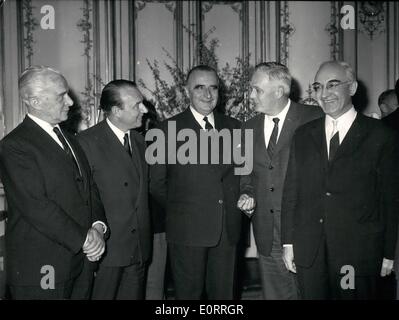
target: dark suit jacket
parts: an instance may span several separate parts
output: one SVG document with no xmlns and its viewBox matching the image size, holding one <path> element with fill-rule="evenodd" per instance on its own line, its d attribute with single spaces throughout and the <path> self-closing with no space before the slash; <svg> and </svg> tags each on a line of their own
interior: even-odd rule
<svg viewBox="0 0 399 320">
<path fill-rule="evenodd" d="M 396 110 L 387 116 L 381 119 L 381 121 L 390 127 L 396 130 L 397 131 L 399 131 L 399 109 Z"/>
<path fill-rule="evenodd" d="M 131 130 L 130 133 L 133 158 L 131 158 L 105 120 L 81 133 L 78 138 L 86 154 L 104 206 L 110 232 L 110 236 L 107 242 L 107 249 L 101 264 L 108 266 L 125 266 L 135 262 L 141 261 L 145 262 L 149 257 L 151 245 L 150 220 L 148 205 L 148 169 L 144 158 L 145 146 L 144 139 L 138 132 Z"/>
<path fill-rule="evenodd" d="M 236 208 L 239 192 L 239 176 L 234 176 L 234 164 L 207 164 L 191 164 L 181 165 L 177 160 L 177 164 L 156 164 L 151 167 L 150 189 L 154 198 L 166 208 L 166 234 L 168 242 L 190 246 L 210 247 L 217 244 L 220 238 L 223 223 L 222 218 L 224 209 L 226 214 L 227 232 L 230 243 L 235 245 L 240 238 L 241 220 L 240 211 Z M 161 123 L 159 127 L 167 138 L 168 130 L 168 123 L 176 122 L 176 132 L 187 128 L 195 130 L 196 137 L 200 136 L 201 127 L 197 122 L 189 108 L 181 113 Z M 231 134 L 233 129 L 238 129 L 240 126 L 239 121 L 214 111 L 216 130 L 227 128 Z M 169 152 L 175 153 L 184 142 L 177 142 L 176 149 L 170 148 Z M 197 148 L 198 160 L 201 152 L 198 138 Z M 220 161 L 222 161 L 222 147 L 220 147 Z M 227 147 L 232 149 L 232 144 Z M 173 136 L 174 142 L 177 138 Z"/>
<path fill-rule="evenodd" d="M 379 273 L 383 257 L 390 259 L 394 259 L 395 243 L 397 234 L 399 205 L 398 141 L 394 132 L 384 126 L 381 122 L 358 113 L 356 118 L 332 161 L 329 165 L 327 158 L 325 131 L 325 117 L 311 122 L 298 129 L 294 135 L 283 196 L 282 219 L 282 242 L 293 244 L 295 263 L 300 266 L 309 267 L 315 259 L 319 245 L 325 236 L 329 256 L 337 267 L 351 264 L 355 269 L 356 275 L 375 275 Z"/>
<path fill-rule="evenodd" d="M 85 256 L 81 250 L 87 235 L 88 230 L 93 222 L 99 220 L 106 222 L 102 205 L 99 199 L 98 192 L 90 174 L 89 165 L 83 151 L 73 136 L 66 135 L 77 157 L 82 173 L 83 181 L 76 176 L 73 162 L 62 149 L 44 130 L 27 116 L 24 121 L 3 139 L 0 144 L 1 176 L 5 189 L 8 206 L 8 218 L 6 234 L 6 256 L 8 282 L 13 285 L 20 285 L 39 286 L 42 277 L 41 268 L 47 265 L 54 267 L 56 283 L 62 283 L 76 276 L 80 273 Z"/>
<path fill-rule="evenodd" d="M 254 140 L 253 145 L 253 170 L 251 174 L 246 176 L 241 176 L 240 184 L 241 194 L 246 193 L 255 196 L 256 202 L 256 207 L 252 219 L 255 240 L 259 253 L 265 256 L 269 256 L 272 248 L 273 238 L 273 226 L 275 213 L 281 212 L 281 206 L 283 187 L 289 155 L 290 145 L 292 137 L 297 127 L 316 118 L 320 118 L 323 114 L 322 110 L 318 107 L 300 105 L 292 101 L 285 119 L 272 159 L 270 158 L 265 145 L 264 132 L 264 114 L 258 115 L 243 124 L 243 129 L 253 129 Z"/>
</svg>

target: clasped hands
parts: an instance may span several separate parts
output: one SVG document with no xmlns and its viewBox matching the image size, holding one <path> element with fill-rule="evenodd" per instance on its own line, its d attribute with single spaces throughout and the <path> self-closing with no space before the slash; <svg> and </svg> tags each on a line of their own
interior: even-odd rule
<svg viewBox="0 0 399 320">
<path fill-rule="evenodd" d="M 246 194 L 242 194 L 239 199 L 237 203 L 237 207 L 242 211 L 249 217 L 251 217 L 255 209 L 256 203 L 254 198 Z"/>
<path fill-rule="evenodd" d="M 86 254 L 88 260 L 92 262 L 98 261 L 101 257 L 105 250 L 105 242 L 103 238 L 103 232 L 98 229 L 97 225 L 95 225 L 89 229 L 87 235 L 86 240 L 82 248 L 84 253 Z M 103 227 L 98 227 L 101 228 Z"/>
</svg>

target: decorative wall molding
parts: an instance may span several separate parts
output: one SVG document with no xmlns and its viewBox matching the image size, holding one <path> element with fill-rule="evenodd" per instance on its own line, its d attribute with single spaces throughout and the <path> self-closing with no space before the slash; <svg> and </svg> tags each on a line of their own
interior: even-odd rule
<svg viewBox="0 0 399 320">
<path fill-rule="evenodd" d="M 365 34 L 373 41 L 373 37 L 377 36 L 386 31 L 385 24 L 386 8 L 387 2 L 377 1 L 365 1 L 359 3 L 358 8 L 358 13 L 360 25 L 359 31 Z"/>
<path fill-rule="evenodd" d="M 24 28 L 24 51 L 26 55 L 25 57 L 27 62 L 27 66 L 30 66 L 32 63 L 32 57 L 34 53 L 33 45 L 35 42 L 33 35 L 34 31 L 39 24 L 38 20 L 34 16 L 32 10 L 36 8 L 32 6 L 32 0 L 23 0 L 22 3 L 23 24 Z"/>
<path fill-rule="evenodd" d="M 295 31 L 295 27 L 290 23 L 289 18 L 289 8 L 288 1 L 283 1 L 279 3 L 280 7 L 280 29 L 279 27 L 280 35 L 280 44 L 279 59 L 281 64 L 287 65 L 288 61 L 289 51 L 289 39 Z"/>
<path fill-rule="evenodd" d="M 5 62 L 4 43 L 5 45 L 4 37 L 4 33 L 0 31 L 0 139 L 3 138 L 5 132 L 4 131 L 5 127 L 4 116 L 4 104 L 5 98 L 4 100 L 5 92 L 4 88 L 5 76 Z M 0 30 L 5 30 L 4 27 L 4 20 L 3 11 L 4 13 L 2 6 L 3 3 L 1 3 L 0 8 Z"/>
<path fill-rule="evenodd" d="M 93 0 L 84 0 L 82 9 L 81 7 L 82 17 L 78 22 L 76 26 L 82 33 L 83 39 L 79 42 L 83 43 L 83 56 L 85 57 L 86 67 L 86 71 L 85 90 L 81 92 L 84 98 L 83 98 L 81 106 L 82 108 L 83 118 L 87 126 L 93 125 L 96 121 L 95 98 L 94 88 L 92 79 L 93 71 L 91 66 L 93 54 L 93 42 L 91 34 L 93 26 L 92 22 L 93 16 L 92 17 L 93 9 Z"/>
<path fill-rule="evenodd" d="M 330 22 L 325 29 L 330 35 L 330 60 L 342 60 L 342 30 L 340 27 L 340 9 L 343 4 L 338 1 L 330 1 L 331 5 Z"/>
</svg>

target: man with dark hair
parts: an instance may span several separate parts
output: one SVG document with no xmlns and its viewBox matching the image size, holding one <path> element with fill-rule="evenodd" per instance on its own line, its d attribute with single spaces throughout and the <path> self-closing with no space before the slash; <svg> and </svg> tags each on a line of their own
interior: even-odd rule
<svg viewBox="0 0 399 320">
<path fill-rule="evenodd" d="M 298 126 L 322 116 L 321 108 L 300 105 L 290 100 L 291 76 L 287 67 L 279 63 L 273 62 L 267 62 L 256 65 L 251 81 L 251 91 L 250 98 L 254 105 L 256 111 L 262 113 L 249 120 L 243 125 L 243 129 L 254 129 L 254 147 L 253 158 L 254 168 L 251 174 L 241 177 L 241 195 L 238 205 L 247 215 L 251 217 L 258 254 L 258 260 L 264 300 L 279 300 L 298 299 L 298 290 L 295 275 L 286 270 L 282 257 L 283 251 L 280 239 L 280 219 L 282 194 L 289 153 L 290 142 L 295 131 Z M 248 195 L 255 196 L 256 206 L 255 210 L 246 210 L 245 203 Z"/>
<path fill-rule="evenodd" d="M 399 109 L 397 108 L 396 110 L 391 113 L 387 116 L 382 119 L 383 122 L 388 126 L 396 130 L 397 131 L 399 131 Z M 397 106 L 398 104 L 399 98 L 399 79 L 398 79 L 395 86 L 396 100 L 395 98 L 396 104 Z"/>
<path fill-rule="evenodd" d="M 94 179 L 98 187 L 110 228 L 110 237 L 107 242 L 107 250 L 102 259 L 95 279 L 92 298 L 109 300 L 116 299 L 144 299 L 145 270 L 147 261 L 150 255 L 151 243 L 150 218 L 148 208 L 148 186 L 147 165 L 144 158 L 145 146 L 143 137 L 137 132 L 131 129 L 141 127 L 142 117 L 147 110 L 143 103 L 143 97 L 134 82 L 126 80 L 114 80 L 107 84 L 103 89 L 100 101 L 100 106 L 106 116 L 105 120 L 79 134 L 78 138 L 88 158 Z"/>
<path fill-rule="evenodd" d="M 1 179 L 4 185 L 8 206 L 8 220 L 6 233 L 6 264 L 9 288 L 13 299 L 89 299 L 93 274 L 92 262 L 99 260 L 105 248 L 103 236 L 107 229 L 104 211 L 83 150 L 73 136 L 69 135 L 59 127 L 59 123 L 67 119 L 68 109 L 73 104 L 68 92 L 68 85 L 65 79 L 59 72 L 45 66 L 33 66 L 24 71 L 19 79 L 19 90 L 23 102 L 27 107 L 28 113 L 23 122 L 3 139 L 0 144 Z"/>
<path fill-rule="evenodd" d="M 357 88 L 357 82 L 353 70 L 347 63 L 339 61 L 329 61 L 322 64 L 316 74 L 313 86 L 318 101 L 326 116 L 308 123 L 297 129 L 293 138 L 284 189 L 282 205 L 282 242 L 284 246 L 284 260 L 288 269 L 298 275 L 298 281 L 303 299 L 377 299 L 378 276 L 388 276 L 392 271 L 398 225 L 399 199 L 399 144 L 397 135 L 378 120 L 367 117 L 357 112 L 353 107 L 352 98 Z"/>
<path fill-rule="evenodd" d="M 385 91 L 381 93 L 378 99 L 378 105 L 381 111 L 381 118 L 385 118 L 386 117 L 393 112 L 398 108 L 398 102 L 395 90 L 394 89 L 390 89 Z"/>
<path fill-rule="evenodd" d="M 236 261 L 236 245 L 240 237 L 241 215 L 236 206 L 239 190 L 239 177 L 234 175 L 234 164 L 210 163 L 210 154 L 197 140 L 195 163 L 184 164 L 172 161 L 165 164 L 158 163 L 151 167 L 150 190 L 154 198 L 166 208 L 166 234 L 172 271 L 177 299 L 201 299 L 205 290 L 207 299 L 232 299 Z M 183 112 L 161 123 L 159 127 L 168 139 L 168 128 L 175 125 L 177 134 L 186 128 L 198 138 L 206 132 L 211 133 L 225 129 L 230 133 L 241 125 L 238 121 L 214 111 L 218 101 L 219 80 L 215 70 L 207 66 L 201 65 L 195 67 L 189 72 L 185 89 L 190 101 L 190 106 Z M 176 141 L 176 149 L 166 140 L 166 154 L 174 153 L 185 141 Z M 231 150 L 232 145 L 224 141 L 220 150 Z M 204 164 L 198 163 L 204 153 L 208 155 L 208 162 Z"/>
</svg>

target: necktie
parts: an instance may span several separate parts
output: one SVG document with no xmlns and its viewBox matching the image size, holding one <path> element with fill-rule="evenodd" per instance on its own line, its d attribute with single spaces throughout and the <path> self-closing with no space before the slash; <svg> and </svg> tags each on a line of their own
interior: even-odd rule
<svg viewBox="0 0 399 320">
<path fill-rule="evenodd" d="M 208 121 L 208 119 L 206 115 L 203 119 L 205 122 L 205 129 L 208 131 L 213 129 L 213 128 L 212 124 Z"/>
<path fill-rule="evenodd" d="M 60 129 L 58 127 L 54 127 L 53 130 L 62 144 L 63 146 L 63 148 L 69 158 L 73 161 L 76 172 L 81 176 L 81 174 L 79 166 L 76 159 L 74 157 L 71 149 L 66 141 L 66 140 Z"/>
<path fill-rule="evenodd" d="M 131 158 L 132 154 L 129 143 L 129 137 L 127 132 L 124 136 L 124 145 L 123 145 L 126 151 L 129 155 Z"/>
<path fill-rule="evenodd" d="M 333 121 L 333 130 L 331 135 L 329 151 L 329 160 L 331 161 L 334 157 L 339 146 L 339 132 L 337 128 L 337 121 Z"/>
<path fill-rule="evenodd" d="M 278 129 L 279 118 L 273 118 L 274 126 L 269 142 L 267 149 L 270 159 L 271 158 L 273 157 L 274 150 L 277 143 Z"/>
</svg>

